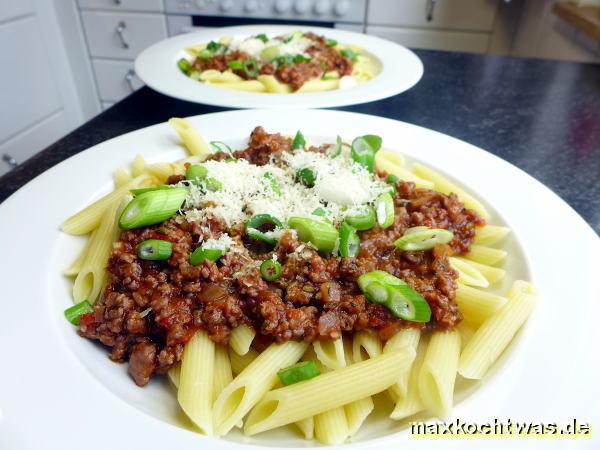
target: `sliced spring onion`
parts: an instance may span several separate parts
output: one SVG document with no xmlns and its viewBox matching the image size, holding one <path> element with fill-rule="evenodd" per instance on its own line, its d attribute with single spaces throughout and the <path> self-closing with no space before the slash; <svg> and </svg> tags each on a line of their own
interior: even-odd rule
<svg viewBox="0 0 600 450">
<path fill-rule="evenodd" d="M 186 179 L 190 181 L 201 181 L 205 179 L 208 174 L 208 170 L 203 165 L 197 164 L 193 164 L 188 167 L 185 174 Z"/>
<path fill-rule="evenodd" d="M 83 301 L 72 306 L 68 308 L 64 311 L 64 315 L 67 320 L 74 325 L 79 325 L 79 320 L 81 315 L 93 312 L 93 308 L 87 300 L 83 300 Z"/>
<path fill-rule="evenodd" d="M 293 64 L 293 56 L 291 55 L 281 55 L 283 56 L 279 56 L 272 60 L 273 63 L 275 63 L 277 69 L 280 66 L 285 65 L 289 65 Z"/>
<path fill-rule="evenodd" d="M 268 214 L 256 214 L 249 219 L 246 224 L 245 229 L 246 234 L 251 238 L 257 240 L 273 245 L 277 245 L 277 239 L 266 234 L 267 231 L 272 231 L 283 228 L 283 224 L 276 218 Z"/>
<path fill-rule="evenodd" d="M 338 41 L 337 40 L 328 38 L 327 40 L 326 38 L 326 45 L 332 47 L 337 45 L 338 43 Z"/>
<path fill-rule="evenodd" d="M 301 38 L 303 34 L 299 31 L 296 31 L 286 36 L 283 40 L 284 43 L 288 43 L 294 40 Z"/>
<path fill-rule="evenodd" d="M 295 150 L 300 149 L 304 149 L 306 144 L 305 138 L 304 138 L 303 134 L 299 131 L 297 131 L 292 143 L 292 149 Z"/>
<path fill-rule="evenodd" d="M 429 322 L 431 315 L 431 310 L 426 300 L 416 291 L 406 284 L 403 280 L 383 271 L 374 271 L 362 275 L 358 278 L 357 282 L 361 290 L 370 301 L 383 305 L 395 316 L 408 321 L 419 322 Z"/>
<path fill-rule="evenodd" d="M 205 48 L 213 53 L 217 52 L 220 48 L 224 47 L 224 45 L 218 42 L 214 41 L 210 41 Z"/>
<path fill-rule="evenodd" d="M 378 225 L 382 228 L 387 228 L 393 224 L 395 215 L 394 206 L 394 202 L 392 196 L 388 193 L 382 193 L 376 200 L 374 206 Z"/>
<path fill-rule="evenodd" d="M 344 219 L 348 224 L 356 229 L 361 231 L 368 230 L 374 227 L 376 223 L 376 216 L 374 208 L 370 206 L 366 206 L 363 213 L 350 216 L 348 216 Z"/>
<path fill-rule="evenodd" d="M 340 241 L 339 246 L 339 252 L 342 257 L 357 257 L 360 249 L 360 239 L 357 233 L 356 234 L 356 229 L 347 223 L 343 222 L 340 227 L 339 232 L 339 237 Z"/>
<path fill-rule="evenodd" d="M 298 170 L 296 174 L 298 180 L 305 186 L 311 188 L 315 186 L 316 176 L 313 170 L 309 168 L 303 168 Z"/>
<path fill-rule="evenodd" d="M 397 190 L 396 185 L 400 180 L 401 179 L 397 176 L 392 174 L 389 174 L 386 178 L 386 184 L 387 182 L 390 186 L 391 190 L 391 195 L 394 196 L 397 194 Z"/>
<path fill-rule="evenodd" d="M 229 68 L 233 70 L 243 70 L 243 62 L 240 60 L 232 60 L 227 63 Z"/>
<path fill-rule="evenodd" d="M 332 224 L 332 222 L 330 218 L 329 217 L 328 213 L 324 208 L 320 207 L 314 210 L 311 214 L 318 217 L 323 221 L 327 223 Z"/>
<path fill-rule="evenodd" d="M 222 152 L 231 155 L 233 154 L 233 151 L 230 146 L 225 143 L 221 141 L 211 141 L 210 144 L 213 148 L 215 148 L 217 152 Z"/>
<path fill-rule="evenodd" d="M 437 245 L 450 243 L 454 236 L 450 230 L 430 228 L 422 226 L 419 227 L 413 227 L 406 230 L 403 236 L 394 242 L 395 246 L 401 250 L 406 251 L 422 251 L 431 249 Z"/>
<path fill-rule="evenodd" d="M 214 52 L 211 51 L 206 48 L 205 48 L 198 53 L 198 57 L 201 59 L 208 59 L 214 56 Z"/>
<path fill-rule="evenodd" d="M 381 147 L 382 141 L 381 137 L 374 135 L 363 135 L 365 136 L 360 136 L 354 139 L 351 146 L 351 154 L 354 161 L 366 168 L 372 173 L 374 173 L 375 159 L 375 154 Z"/>
<path fill-rule="evenodd" d="M 277 374 L 283 385 L 286 386 L 302 381 L 308 380 L 317 376 L 320 375 L 320 370 L 314 361 L 303 361 L 281 370 Z"/>
<path fill-rule="evenodd" d="M 401 285 L 388 288 L 390 295 L 389 301 L 386 305 L 393 315 L 402 319 L 415 322 L 429 322 L 431 317 L 431 310 L 429 305 L 425 299 L 416 291 L 407 285 Z"/>
<path fill-rule="evenodd" d="M 310 242 L 320 251 L 329 253 L 332 252 L 336 245 L 339 234 L 336 228 L 332 225 L 326 222 L 303 217 L 291 217 L 288 221 L 289 227 L 297 231 L 299 239 L 305 242 Z"/>
<path fill-rule="evenodd" d="M 268 42 L 269 39 L 266 34 L 262 33 L 255 36 L 255 38 L 260 40 L 264 43 Z"/>
<path fill-rule="evenodd" d="M 329 150 L 328 155 L 332 159 L 337 157 L 341 155 L 343 143 L 341 137 L 338 135 L 336 139 L 336 144 Z"/>
<path fill-rule="evenodd" d="M 265 61 L 270 62 L 276 59 L 279 55 L 279 50 L 277 46 L 270 46 L 261 51 L 261 59 Z"/>
<path fill-rule="evenodd" d="M 353 61 L 353 62 L 357 61 L 358 57 L 358 54 L 351 49 L 349 48 L 347 48 L 342 50 L 341 49 L 340 54 L 343 56 Z"/>
<path fill-rule="evenodd" d="M 136 249 L 138 257 L 143 260 L 153 260 L 151 261 L 165 260 L 169 259 L 172 253 L 172 243 L 168 241 L 155 239 L 151 239 L 142 242 L 136 246 Z"/>
<path fill-rule="evenodd" d="M 307 57 L 301 54 L 297 54 L 293 57 L 293 62 L 295 63 L 308 62 L 312 61 L 310 57 Z"/>
<path fill-rule="evenodd" d="M 243 70 L 247 77 L 252 78 L 256 78 L 259 74 L 259 67 L 257 61 L 253 59 L 249 59 L 251 60 L 247 60 L 243 61 Z"/>
<path fill-rule="evenodd" d="M 212 192 L 219 191 L 222 187 L 222 183 L 220 181 L 213 177 L 208 177 L 204 182 L 205 188 Z"/>
<path fill-rule="evenodd" d="M 177 61 L 177 65 L 180 70 L 185 74 L 187 75 L 192 67 L 190 63 L 187 59 L 183 58 L 182 58 Z"/>
<path fill-rule="evenodd" d="M 119 227 L 127 230 L 151 225 L 163 222 L 173 216 L 179 209 L 185 200 L 188 193 L 188 189 L 184 187 L 175 187 L 170 189 L 163 189 L 147 192 L 139 195 L 129 202 L 123 211 L 119 219 Z"/>
<path fill-rule="evenodd" d="M 274 281 L 280 278 L 282 272 L 282 268 L 281 264 L 277 261 L 271 259 L 267 259 L 262 262 L 260 266 L 261 277 L 262 276 L 264 280 L 269 281 Z"/>
<path fill-rule="evenodd" d="M 273 193 L 274 193 L 278 196 L 282 195 L 281 187 L 280 187 L 279 183 L 275 177 L 271 172 L 264 172 L 264 177 L 268 182 L 269 187 Z"/>
<path fill-rule="evenodd" d="M 143 188 L 131 189 L 130 192 L 135 196 L 148 192 L 165 189 L 171 189 L 175 187 L 174 185 L 170 185 L 164 184 L 158 186 Z"/>
<path fill-rule="evenodd" d="M 219 249 L 215 249 L 199 247 L 194 250 L 190 256 L 190 264 L 197 265 L 201 263 L 206 260 L 209 260 L 214 262 L 218 261 L 223 254 L 223 251 Z"/>
</svg>

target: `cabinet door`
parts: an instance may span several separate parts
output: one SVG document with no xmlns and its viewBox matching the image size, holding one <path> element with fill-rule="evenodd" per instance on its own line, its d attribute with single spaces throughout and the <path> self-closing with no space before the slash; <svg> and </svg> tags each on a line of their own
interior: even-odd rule
<svg viewBox="0 0 600 450">
<path fill-rule="evenodd" d="M 379 0 L 369 1 L 367 20 L 367 25 L 384 25 L 402 27 L 430 28 L 471 31 L 491 31 L 498 6 L 499 0 L 396 0 L 389 1 Z"/>
<path fill-rule="evenodd" d="M 73 80 L 52 2 L 41 0 L 3 0 L 0 12 L 0 87 L 0 176 L 10 169 L 10 162 L 20 163 L 58 139 L 80 123 L 82 119 L 82 113 L 78 98 L 73 88 Z"/>
<path fill-rule="evenodd" d="M 115 0 L 77 0 L 78 4 L 81 9 L 107 10 L 124 11 L 137 11 L 148 12 L 152 11 L 161 12 L 165 11 L 164 10 L 163 0 L 121 0 L 117 1 Z"/>
<path fill-rule="evenodd" d="M 133 62 L 128 61 L 94 60 L 93 65 L 98 87 L 100 97 L 103 102 L 116 102 L 131 94 L 144 85 L 135 74 L 133 65 Z"/>
</svg>

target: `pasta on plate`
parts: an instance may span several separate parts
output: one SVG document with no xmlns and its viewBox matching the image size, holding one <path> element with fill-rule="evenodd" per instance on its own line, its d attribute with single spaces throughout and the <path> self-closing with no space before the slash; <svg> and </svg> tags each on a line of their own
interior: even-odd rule
<svg viewBox="0 0 600 450">
<path fill-rule="evenodd" d="M 186 55 L 177 60 L 177 65 L 184 74 L 194 80 L 217 87 L 249 92 L 282 94 L 319 92 L 352 87 L 372 79 L 379 71 L 375 58 L 357 46 L 344 46 L 334 40 L 308 32 L 295 31 L 281 36 L 268 37 L 265 33 L 240 39 L 226 37 L 190 48 L 186 49 Z"/>
<path fill-rule="evenodd" d="M 512 280 L 509 292 L 493 290 L 506 275 L 500 265 L 508 253 L 499 247 L 509 231 L 506 227 L 486 223 L 491 216 L 478 199 L 435 170 L 418 163 L 409 164 L 400 154 L 383 149 L 380 136 L 361 135 L 348 142 L 338 136 L 332 143 L 312 145 L 300 131 L 291 137 L 255 128 L 245 149 L 235 150 L 221 141 L 206 142 L 187 120 L 175 118 L 170 121 L 190 155 L 183 160 L 150 164 L 138 155 L 129 171 L 121 167 L 114 174 L 115 190 L 63 222 L 62 231 L 77 235 L 90 235 L 86 246 L 64 274 L 73 278 L 74 305 L 64 312 L 82 336 L 109 346 L 111 360 L 129 363 L 129 374 L 140 387 L 154 376 L 167 374 L 176 390 L 178 403 L 199 433 L 221 437 L 237 427 L 250 436 L 293 423 L 304 438 L 337 445 L 356 435 L 376 407 L 373 396 L 384 393 L 394 406 L 389 418 L 399 421 L 423 412 L 442 418 L 451 414 L 457 377 L 482 380 L 529 316 L 537 299 L 534 287 L 528 281 Z"/>
</svg>

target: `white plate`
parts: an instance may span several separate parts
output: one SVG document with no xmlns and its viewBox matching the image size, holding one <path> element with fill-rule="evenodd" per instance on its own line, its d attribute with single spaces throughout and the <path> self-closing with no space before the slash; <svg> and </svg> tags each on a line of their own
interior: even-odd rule
<svg viewBox="0 0 600 450">
<path fill-rule="evenodd" d="M 144 388 L 137 388 L 126 374 L 126 366 L 109 362 L 106 349 L 78 336 L 63 316 L 63 310 L 71 304 L 70 282 L 61 276 L 84 241 L 58 232 L 59 224 L 67 217 L 111 189 L 111 174 L 116 167 L 127 166 L 139 151 L 150 162 L 176 159 L 185 155 L 169 125 L 161 124 L 111 139 L 65 161 L 36 178 L 0 205 L 0 235 L 2 239 L 2 298 L 0 302 L 0 354 L 2 358 L 0 392 L 0 449 L 27 450 L 46 448 L 102 450 L 109 448 L 135 448 L 156 449 L 241 448 L 233 442 L 259 446 L 304 447 L 316 444 L 304 442 L 292 428 L 247 438 L 238 433 L 223 439 L 208 438 L 186 430 L 172 391 L 159 377 Z M 334 111 L 290 111 L 284 116 L 272 110 L 226 112 L 193 117 L 190 121 L 209 139 L 241 145 L 255 125 L 291 134 L 299 128 L 313 141 L 371 133 L 382 135 L 385 146 L 445 171 L 492 206 L 493 222 L 506 223 L 514 230 L 508 244 L 511 256 L 506 266 L 509 276 L 534 280 L 541 296 L 534 313 L 502 361 L 482 385 L 461 383 L 452 417 L 472 421 L 499 419 L 564 422 L 574 418 L 597 425 L 600 419 L 597 401 L 600 396 L 599 328 L 598 323 L 600 288 L 598 281 L 600 245 L 597 236 L 575 212 L 543 185 L 510 164 L 465 142 L 413 125 L 377 117 Z M 410 434 L 387 420 L 371 420 L 348 447 L 397 449 Z M 410 448 L 479 448 L 481 440 L 412 439 Z M 541 440 L 510 441 L 511 446 L 539 445 Z M 497 448 L 510 442 L 486 439 L 484 445 Z M 591 449 L 596 438 L 577 440 L 578 444 Z M 543 445 L 560 447 L 566 440 L 545 440 Z"/>
<path fill-rule="evenodd" d="M 423 73 L 423 66 L 419 58 L 412 52 L 404 47 L 389 41 L 363 34 L 335 29 L 300 26 L 254 25 L 209 29 L 178 36 L 162 41 L 146 49 L 136 58 L 135 69 L 137 76 L 153 89 L 166 95 L 188 101 L 234 108 L 312 108 L 333 107 L 368 102 L 388 97 L 407 90 L 418 82 Z M 189 47 L 227 36 L 242 38 L 262 33 L 274 36 L 298 30 L 309 31 L 332 38 L 343 44 L 356 44 L 378 60 L 381 66 L 381 72 L 372 80 L 352 88 L 315 93 L 281 94 L 251 93 L 218 88 L 193 80 L 183 74 L 176 65 L 177 60 L 186 55 L 184 50 Z"/>
</svg>

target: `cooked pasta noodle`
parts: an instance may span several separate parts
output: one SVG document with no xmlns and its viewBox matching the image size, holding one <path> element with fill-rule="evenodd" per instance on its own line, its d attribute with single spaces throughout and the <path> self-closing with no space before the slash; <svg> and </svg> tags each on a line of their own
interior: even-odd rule
<svg viewBox="0 0 600 450">
<path fill-rule="evenodd" d="M 229 343 L 232 350 L 239 355 L 243 355 L 247 354 L 250 349 L 253 340 L 256 334 L 255 330 L 251 326 L 244 324 L 242 324 L 233 330 L 231 334 Z"/>
<path fill-rule="evenodd" d="M 459 372 L 464 378 L 481 379 L 508 345 L 530 314 L 536 301 L 536 292 L 534 287 L 529 283 L 519 280 L 514 283 L 508 295 L 508 302 L 493 316 L 486 321 L 479 327 L 465 347 L 460 357 Z"/>
<path fill-rule="evenodd" d="M 228 352 L 226 347 L 218 345 L 215 347 L 214 362 L 213 398 L 213 402 L 223 390 L 233 379 L 232 372 L 231 363 Z"/>
<path fill-rule="evenodd" d="M 421 330 L 414 328 L 407 328 L 398 332 L 387 341 L 383 349 L 384 353 L 397 350 L 405 346 L 409 347 L 416 351 L 421 337 Z M 410 371 L 412 364 L 409 364 L 405 370 L 399 372 L 397 380 L 389 389 L 392 398 L 404 398 L 407 394 Z"/>
<path fill-rule="evenodd" d="M 349 435 L 349 429 L 345 410 L 343 406 L 338 406 L 314 416 L 314 434 L 317 440 L 323 444 L 330 445 L 335 445 L 343 443 Z M 325 373 L 330 370 L 317 360 L 316 362 L 321 372 Z M 345 360 L 342 353 L 343 364 L 345 364 Z M 336 341 L 341 341 L 341 338 Z"/>
<path fill-rule="evenodd" d="M 461 261 L 461 263 L 467 264 L 475 269 L 484 276 L 490 285 L 497 283 L 503 279 L 506 273 L 507 272 L 503 269 L 480 263 L 460 257 L 452 257 L 453 260 Z"/>
<path fill-rule="evenodd" d="M 427 347 L 426 338 L 420 340 L 414 360 L 410 367 L 406 392 L 403 396 L 397 398 L 394 409 L 390 415 L 390 419 L 400 420 L 418 413 L 424 410 L 425 406 L 421 398 L 419 391 L 419 376 L 425 356 Z"/>
<path fill-rule="evenodd" d="M 480 270 L 468 261 L 467 261 L 453 257 L 448 257 L 451 266 L 458 272 L 458 282 L 470 286 L 486 288 L 489 286 L 489 282 L 486 277 L 482 274 Z"/>
<path fill-rule="evenodd" d="M 243 355 L 240 355 L 233 350 L 229 351 L 229 354 L 233 373 L 237 375 L 243 371 L 259 354 L 255 349 L 249 349 L 249 351 Z"/>
<path fill-rule="evenodd" d="M 491 225 L 488 224 L 478 229 L 474 242 L 475 244 L 482 245 L 491 245 L 495 244 L 504 238 L 508 234 L 510 233 L 510 229 L 503 226 Z"/>
<path fill-rule="evenodd" d="M 131 181 L 133 177 L 132 176 L 128 171 L 123 168 L 117 168 L 113 174 L 113 178 L 115 186 L 115 188 L 118 188 L 122 186 Z"/>
<path fill-rule="evenodd" d="M 180 118 L 170 118 L 169 122 L 177 133 L 190 154 L 206 158 L 212 153 L 211 149 L 203 138 L 188 120 Z"/>
<path fill-rule="evenodd" d="M 465 285 L 459 284 L 456 294 L 456 301 L 466 320 L 475 324 L 479 324 L 486 320 L 499 310 L 506 302 L 506 298 L 495 294 L 471 287 Z"/>
<path fill-rule="evenodd" d="M 142 175 L 147 164 L 144 158 L 139 154 L 137 154 L 134 159 L 131 168 L 131 172 L 133 177 L 137 177 L 141 175 Z"/>
<path fill-rule="evenodd" d="M 410 181 L 414 182 L 416 186 L 424 188 L 433 189 L 434 187 L 434 183 L 428 180 L 419 177 L 409 170 L 385 158 L 381 158 L 376 161 L 376 166 L 378 170 L 384 172 L 388 174 L 394 175 L 405 181 Z"/>
<path fill-rule="evenodd" d="M 372 357 L 379 356 L 382 352 L 382 345 L 380 340 L 375 331 L 369 330 L 363 330 L 365 331 L 360 331 L 354 334 L 353 340 L 352 353 L 352 358 L 355 363 Z"/>
<path fill-rule="evenodd" d="M 347 364 L 344 353 L 344 346 L 342 338 L 328 341 L 317 341 L 313 343 L 313 348 L 316 356 L 321 363 L 326 367 L 330 369 L 339 369 L 345 367 Z"/>
<path fill-rule="evenodd" d="M 471 245 L 470 251 L 464 257 L 468 259 L 481 264 L 492 265 L 498 264 L 500 262 L 507 256 L 507 252 L 503 250 L 479 245 Z"/>
</svg>

